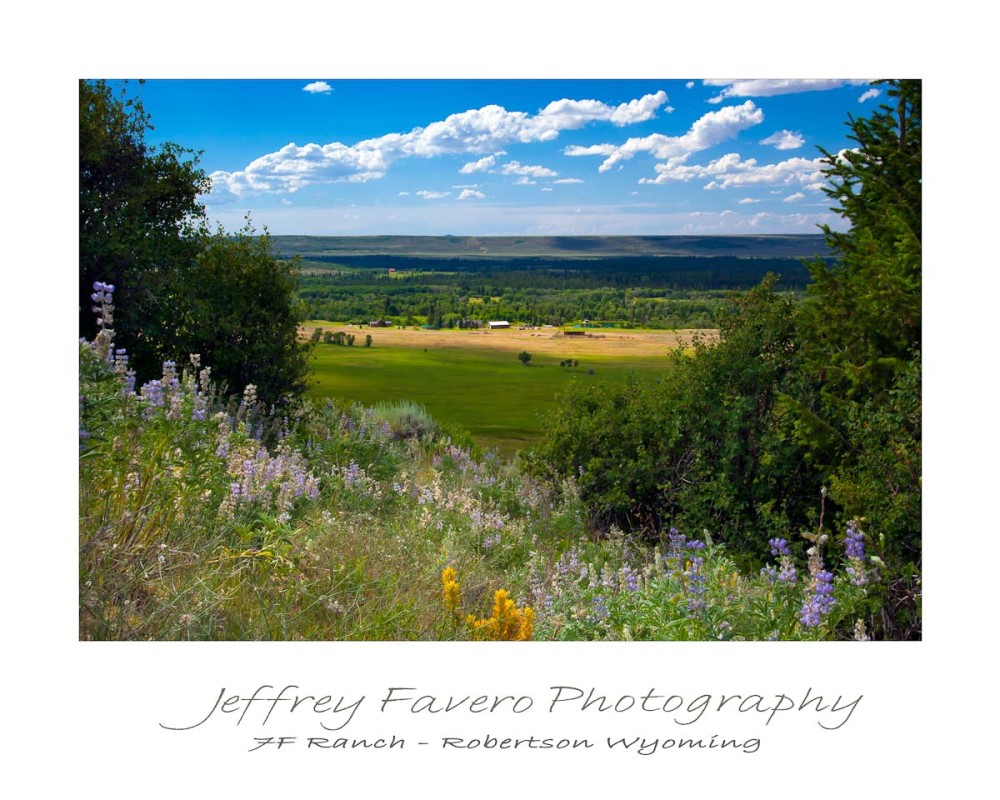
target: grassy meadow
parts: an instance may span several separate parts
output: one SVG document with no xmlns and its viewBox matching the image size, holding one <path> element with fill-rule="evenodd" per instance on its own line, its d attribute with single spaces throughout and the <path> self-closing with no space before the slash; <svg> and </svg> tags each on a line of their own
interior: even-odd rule
<svg viewBox="0 0 1000 800">
<path fill-rule="evenodd" d="M 408 400 L 423 406 L 438 422 L 466 429 L 480 447 L 496 449 L 505 457 L 538 440 L 544 431 L 546 414 L 556 408 L 558 395 L 573 381 L 619 384 L 631 374 L 653 378 L 669 366 L 669 352 L 690 343 L 693 332 L 595 330 L 585 337 L 567 336 L 559 330 L 448 331 L 351 328 L 326 321 L 310 321 L 301 328 L 306 337 L 314 329 L 354 332 L 358 337 L 353 347 L 317 343 L 312 360 L 314 383 L 308 394 L 315 398 L 336 398 L 368 405 Z M 523 349 L 533 356 L 526 367 L 516 357 Z M 374 339 L 371 348 L 361 345 L 367 333 Z M 578 367 L 559 366 L 566 360 L 578 361 Z M 701 331 L 702 337 L 711 337 L 714 332 Z"/>
<path fill-rule="evenodd" d="M 602 534 L 592 529 L 574 477 L 551 483 L 535 480 L 514 461 L 459 445 L 439 423 L 406 403 L 381 403 L 372 408 L 338 399 L 304 404 L 291 417 L 271 416 L 249 385 L 241 398 L 222 398 L 197 356 L 187 366 L 166 362 L 162 377 L 139 386 L 106 327 L 94 341 L 80 345 L 80 639 L 91 640 L 339 640 L 565 640 L 842 638 L 845 627 L 864 640 L 871 611 L 867 584 L 879 581 L 879 569 L 863 561 L 862 532 L 851 527 L 844 543 L 823 537 L 804 564 L 783 538 L 771 542 L 773 560 L 764 570 L 744 572 L 716 539 L 669 529 L 653 542 L 614 527 Z M 340 357 L 411 365 L 429 388 L 427 373 L 451 359 L 483 361 L 478 377 L 529 385 L 534 373 L 568 379 L 540 353 L 541 367 L 504 366 L 504 349 L 439 348 L 434 360 L 415 347 L 329 347 Z M 107 320 L 111 289 L 100 284 Z"/>
</svg>

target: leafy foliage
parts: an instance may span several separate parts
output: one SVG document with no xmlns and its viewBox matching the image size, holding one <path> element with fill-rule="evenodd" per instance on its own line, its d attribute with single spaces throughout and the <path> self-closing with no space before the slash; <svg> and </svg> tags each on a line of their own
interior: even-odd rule
<svg viewBox="0 0 1000 800">
<path fill-rule="evenodd" d="M 533 474 L 571 476 L 578 481 L 581 496 L 596 522 L 605 526 L 615 523 L 627 529 L 656 526 L 669 511 L 670 498 L 663 489 L 671 482 L 671 471 L 683 467 L 683 455 L 676 451 L 675 427 L 667 417 L 660 386 L 632 377 L 623 385 L 585 383 L 571 385 L 562 404 L 548 419 L 546 440 L 523 456 L 527 467 Z"/>
<path fill-rule="evenodd" d="M 848 120 L 857 149 L 836 155 L 825 152 L 827 166 L 824 172 L 831 182 L 825 193 L 838 203 L 836 209 L 852 223 L 849 231 L 842 233 L 823 228 L 832 250 L 841 257 L 834 263 L 819 260 L 809 263 L 813 281 L 802 309 L 802 324 L 808 362 L 820 377 L 824 393 L 832 402 L 867 398 L 885 391 L 921 342 L 921 81 L 893 81 L 886 92 L 894 104 L 884 105 L 869 118 Z"/>
<path fill-rule="evenodd" d="M 260 400 L 277 404 L 304 391 L 308 372 L 306 351 L 297 341 L 297 261 L 281 261 L 273 255 L 269 236 L 256 237 L 250 223 L 235 236 L 209 233 L 199 196 L 208 190 L 211 182 L 198 167 L 198 154 L 172 143 L 150 148 L 144 139 L 153 126 L 139 99 L 130 95 L 127 86 L 117 97 L 105 81 L 80 81 L 80 334 L 85 337 L 94 335 L 91 289 L 98 280 L 117 287 L 120 310 L 115 321 L 119 346 L 128 350 L 130 363 L 140 382 L 157 377 L 165 361 L 185 362 L 189 354 L 198 353 L 215 369 L 213 377 L 233 392 L 241 392 L 249 383 L 255 383 Z"/>
<path fill-rule="evenodd" d="M 784 419 L 776 414 L 780 394 L 789 387 L 800 358 L 794 339 L 794 305 L 788 297 L 774 292 L 772 275 L 745 295 L 732 295 L 721 317 L 719 344 L 697 343 L 694 356 L 679 355 L 656 383 L 633 380 L 619 388 L 592 384 L 571 390 L 562 408 L 550 420 L 546 442 L 527 459 L 535 470 L 578 475 L 582 494 L 598 522 L 655 533 L 664 522 L 672 520 L 693 529 L 708 528 L 715 531 L 737 550 L 764 556 L 769 531 L 805 520 L 802 500 L 809 477 L 799 468 L 802 462 L 799 448 L 787 439 Z"/>
<path fill-rule="evenodd" d="M 708 529 L 725 542 L 730 554 L 743 562 L 766 557 L 770 535 L 792 528 L 815 527 L 817 507 L 839 526 L 862 516 L 889 576 L 880 599 L 879 634 L 895 638 L 919 638 L 920 557 L 921 131 L 920 81 L 888 81 L 890 103 L 868 118 L 848 120 L 857 149 L 825 156 L 829 195 L 852 226 L 846 233 L 823 229 L 836 261 L 816 260 L 809 265 L 813 281 L 800 305 L 775 293 L 773 277 L 733 300 L 717 313 L 720 343 L 696 346 L 693 358 L 681 359 L 657 384 L 622 392 L 594 387 L 571 394 L 554 420 L 547 440 L 527 462 L 538 472 L 548 468 L 562 476 L 579 474 L 582 498 L 594 517 L 661 536 L 664 523 L 671 520 L 689 530 Z M 818 588 L 828 580 L 823 569 L 815 568 Z"/>
<path fill-rule="evenodd" d="M 832 499 L 848 515 L 864 514 L 883 541 L 885 558 L 895 576 L 919 575 L 921 560 L 920 414 L 921 280 L 921 82 L 917 80 L 890 81 L 886 92 L 890 100 L 868 118 L 848 121 L 859 149 L 839 156 L 827 155 L 830 195 L 853 225 L 847 233 L 825 232 L 841 259 L 833 268 L 818 262 L 810 265 L 815 280 L 801 311 L 805 360 L 815 387 L 810 411 L 801 415 L 800 437 L 820 456 Z M 885 606 L 895 609 L 886 626 L 905 626 L 908 636 L 920 628 L 912 579 L 893 581 Z"/>
<path fill-rule="evenodd" d="M 163 327 L 167 284 L 187 272 L 199 246 L 196 236 L 204 227 L 204 210 L 197 197 L 208 189 L 208 179 L 198 167 L 198 154 L 169 142 L 155 149 L 146 144 L 145 135 L 153 126 L 140 101 L 125 92 L 117 97 L 105 81 L 79 81 L 80 174 L 79 199 L 80 260 L 79 313 L 80 336 L 91 337 L 94 330 L 90 287 L 98 280 L 117 286 L 120 309 L 116 323 L 120 340 L 128 343 L 132 365 L 144 377 L 156 376 L 163 361 L 177 356 Z"/>
<path fill-rule="evenodd" d="M 273 255 L 269 234 L 257 235 L 249 221 L 236 235 L 229 235 L 221 228 L 215 235 L 201 239 L 201 248 L 183 281 L 170 286 L 171 304 L 177 309 L 169 316 L 174 352 L 199 353 L 207 363 L 213 364 L 213 377 L 233 392 L 241 392 L 250 382 L 256 386 L 257 397 L 266 404 L 280 403 L 298 395 L 306 388 L 309 374 L 308 357 L 311 345 L 298 341 L 299 310 L 295 298 L 297 283 L 297 262 L 281 261 Z"/>
</svg>

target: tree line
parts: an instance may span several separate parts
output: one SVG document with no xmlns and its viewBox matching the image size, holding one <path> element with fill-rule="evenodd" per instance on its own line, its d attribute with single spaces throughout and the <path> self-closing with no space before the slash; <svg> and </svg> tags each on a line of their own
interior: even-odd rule
<svg viewBox="0 0 1000 800">
<path fill-rule="evenodd" d="M 437 275 L 435 283 L 413 282 L 409 277 L 400 279 L 379 278 L 368 273 L 363 281 L 340 282 L 335 276 L 306 274 L 301 277 L 299 294 L 309 318 L 358 323 L 384 318 L 401 325 L 424 324 L 437 328 L 460 328 L 464 319 L 505 319 L 515 323 L 560 325 L 586 319 L 629 327 L 674 328 L 714 328 L 714 317 L 728 293 L 721 290 L 622 289 L 608 288 L 584 289 L 539 289 L 501 287 L 490 284 L 461 282 L 448 275 Z"/>
</svg>

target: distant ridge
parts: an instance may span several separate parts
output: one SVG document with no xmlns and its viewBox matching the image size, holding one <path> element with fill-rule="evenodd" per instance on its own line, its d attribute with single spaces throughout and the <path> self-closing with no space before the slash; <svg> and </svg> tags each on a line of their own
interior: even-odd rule
<svg viewBox="0 0 1000 800">
<path fill-rule="evenodd" d="M 272 236 L 272 244 L 282 257 L 392 255 L 437 258 L 569 258 L 578 259 L 639 256 L 643 257 L 660 256 L 724 256 L 748 258 L 803 258 L 831 256 L 821 233 L 804 235 L 654 236 L 315 236 Z"/>
</svg>

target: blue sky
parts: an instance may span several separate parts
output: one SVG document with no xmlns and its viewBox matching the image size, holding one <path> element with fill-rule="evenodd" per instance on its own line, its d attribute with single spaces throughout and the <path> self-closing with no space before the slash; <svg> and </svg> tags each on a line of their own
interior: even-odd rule
<svg viewBox="0 0 1000 800">
<path fill-rule="evenodd" d="M 211 219 L 233 229 L 241 226 L 245 214 L 274 234 L 570 235 L 575 234 L 816 233 L 821 222 L 843 228 L 822 191 L 818 146 L 834 153 L 849 147 L 847 115 L 864 116 L 885 99 L 884 91 L 858 80 L 340 80 L 318 77 L 299 80 L 151 80 L 136 88 L 155 126 L 150 143 L 170 141 L 202 152 L 201 166 L 212 178 L 212 191 L 203 198 Z"/>
</svg>

